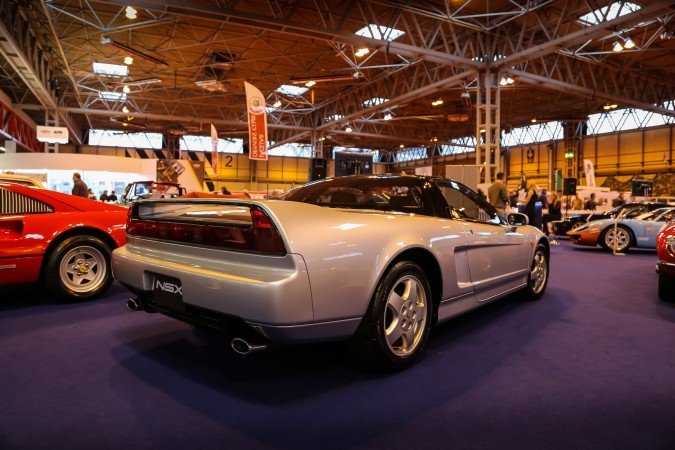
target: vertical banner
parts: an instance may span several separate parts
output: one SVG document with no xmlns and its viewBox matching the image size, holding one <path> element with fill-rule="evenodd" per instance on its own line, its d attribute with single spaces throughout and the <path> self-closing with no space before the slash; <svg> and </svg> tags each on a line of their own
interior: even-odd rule
<svg viewBox="0 0 675 450">
<path fill-rule="evenodd" d="M 267 139 L 267 124 L 265 100 L 261 92 L 254 86 L 245 81 L 245 87 L 247 106 L 249 129 L 249 158 L 256 160 L 268 160 Z"/>
<path fill-rule="evenodd" d="M 211 129 L 212 151 L 212 166 L 215 177 L 218 175 L 218 155 L 217 151 L 218 139 L 218 135 L 215 126 L 211 123 Z"/>
<path fill-rule="evenodd" d="M 586 185 L 590 187 L 596 187 L 595 180 L 594 167 L 592 161 L 588 159 L 585 159 L 584 162 L 585 173 L 586 179 Z"/>
</svg>

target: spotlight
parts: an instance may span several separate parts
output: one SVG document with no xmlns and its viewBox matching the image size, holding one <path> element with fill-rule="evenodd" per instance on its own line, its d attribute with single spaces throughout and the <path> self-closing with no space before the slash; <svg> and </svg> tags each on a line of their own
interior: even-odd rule
<svg viewBox="0 0 675 450">
<path fill-rule="evenodd" d="M 273 105 L 274 108 L 279 108 L 282 104 L 280 100 L 276 100 L 274 104 Z"/>
<path fill-rule="evenodd" d="M 126 56 L 124 59 L 124 63 L 128 65 L 134 64 L 133 63 L 134 59 L 130 56 Z"/>
<path fill-rule="evenodd" d="M 128 85 L 125 85 L 123 88 L 123 92 L 125 93 L 129 93 L 131 91 Z"/>
<path fill-rule="evenodd" d="M 625 41 L 624 46 L 624 48 L 629 49 L 631 49 L 635 47 L 635 44 L 630 37 Z"/>
<path fill-rule="evenodd" d="M 311 80 L 306 83 L 305 84 L 306 87 L 311 87 L 315 85 L 316 83 L 315 81 Z"/>
<path fill-rule="evenodd" d="M 137 10 L 130 6 L 127 6 L 126 9 L 126 17 L 130 19 L 136 19 L 137 17 Z"/>
<path fill-rule="evenodd" d="M 623 47 L 619 41 L 616 41 L 613 46 L 613 49 L 611 49 L 615 52 L 621 52 L 623 49 Z"/>
</svg>

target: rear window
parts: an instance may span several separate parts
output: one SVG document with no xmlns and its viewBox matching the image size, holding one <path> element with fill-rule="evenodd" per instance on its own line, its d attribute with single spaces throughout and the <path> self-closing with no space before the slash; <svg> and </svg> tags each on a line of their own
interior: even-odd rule
<svg viewBox="0 0 675 450">
<path fill-rule="evenodd" d="M 329 207 L 339 208 L 376 209 L 425 214 L 429 210 L 423 189 L 416 183 L 414 178 L 387 178 L 371 177 L 373 178 L 342 179 L 336 178 L 308 184 L 287 193 L 282 199 L 289 201 L 295 201 Z"/>
</svg>

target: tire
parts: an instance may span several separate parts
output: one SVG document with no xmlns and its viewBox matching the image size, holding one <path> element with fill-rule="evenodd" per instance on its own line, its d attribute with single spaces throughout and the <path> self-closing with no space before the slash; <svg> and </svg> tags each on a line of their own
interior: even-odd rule
<svg viewBox="0 0 675 450">
<path fill-rule="evenodd" d="M 537 300 L 542 296 L 546 288 L 549 276 L 549 256 L 543 244 L 539 244 L 534 253 L 528 277 L 528 281 L 525 290 L 525 298 L 532 301 Z"/>
<path fill-rule="evenodd" d="M 616 252 L 626 252 L 632 244 L 632 235 L 629 229 L 619 225 L 616 229 L 616 234 L 614 226 L 608 226 L 602 233 L 600 237 L 602 246 L 610 251 L 614 251 L 614 243 L 616 239 Z"/>
<path fill-rule="evenodd" d="M 73 236 L 60 243 L 48 256 L 45 268 L 44 276 L 46 284 L 51 293 L 61 300 L 66 301 L 86 301 L 95 299 L 109 288 L 113 280 L 111 268 L 111 248 L 104 242 L 98 238 L 91 236 Z"/>
<path fill-rule="evenodd" d="M 658 294 L 660 299 L 665 302 L 675 302 L 675 281 L 670 277 L 668 277 L 662 273 L 659 273 L 658 282 Z"/>
<path fill-rule="evenodd" d="M 409 261 L 402 261 L 390 268 L 381 280 L 367 311 L 356 333 L 350 342 L 352 350 L 357 358 L 374 369 L 388 372 L 401 370 L 410 366 L 418 359 L 427 341 L 431 325 L 433 305 L 430 286 L 425 274 L 419 266 Z"/>
</svg>

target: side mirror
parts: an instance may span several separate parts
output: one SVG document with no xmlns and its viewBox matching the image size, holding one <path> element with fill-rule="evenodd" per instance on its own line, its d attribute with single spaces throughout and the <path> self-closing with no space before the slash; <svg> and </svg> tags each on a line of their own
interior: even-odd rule
<svg viewBox="0 0 675 450">
<path fill-rule="evenodd" d="M 507 219 L 509 225 L 516 226 L 523 226 L 528 225 L 529 221 L 528 218 L 525 214 L 519 213 L 509 213 Z"/>
</svg>

